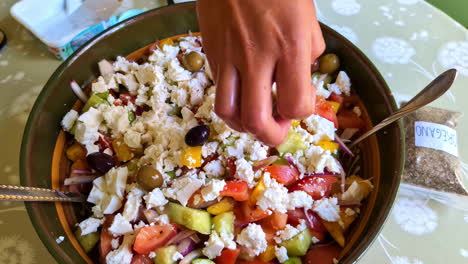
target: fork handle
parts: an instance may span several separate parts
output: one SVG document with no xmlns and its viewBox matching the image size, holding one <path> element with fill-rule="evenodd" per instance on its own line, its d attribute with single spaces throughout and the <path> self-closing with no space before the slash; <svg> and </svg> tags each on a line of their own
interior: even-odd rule
<svg viewBox="0 0 468 264">
<path fill-rule="evenodd" d="M 82 202 L 86 199 L 81 194 L 69 192 L 64 192 L 56 190 L 42 188 L 21 186 L 11 185 L 0 185 L 0 200 L 9 201 L 35 201 L 58 202 Z"/>
</svg>

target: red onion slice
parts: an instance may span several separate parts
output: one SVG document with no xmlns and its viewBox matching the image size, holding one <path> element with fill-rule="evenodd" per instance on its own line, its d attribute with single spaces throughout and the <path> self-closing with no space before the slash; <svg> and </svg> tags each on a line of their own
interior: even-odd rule
<svg viewBox="0 0 468 264">
<path fill-rule="evenodd" d="M 293 160 L 291 156 L 288 155 L 284 157 L 289 164 L 293 167 L 299 172 L 300 172 L 299 168 L 298 167 Z"/>
<path fill-rule="evenodd" d="M 278 161 L 278 156 L 271 156 L 259 161 L 255 161 L 253 165 L 253 169 L 254 171 L 259 170 L 270 165 L 276 161 L 277 159 Z"/>
<path fill-rule="evenodd" d="M 190 237 L 191 240 L 197 244 L 201 241 L 197 234 L 196 233 L 191 236 Z"/>
<path fill-rule="evenodd" d="M 187 238 L 196 233 L 195 231 L 186 229 L 180 232 L 170 239 L 166 244 L 166 246 L 173 244 L 175 244 L 186 238 Z"/>
<path fill-rule="evenodd" d="M 179 263 L 180 264 L 190 264 L 192 260 L 202 255 L 202 253 L 201 249 L 197 249 L 187 254 Z"/>
<path fill-rule="evenodd" d="M 319 84 L 321 82 L 325 80 L 328 75 L 329 74 L 322 74 L 317 80 L 314 84 L 313 82 L 314 86 L 315 86 Z"/>
<path fill-rule="evenodd" d="M 70 174 L 73 175 L 71 174 L 84 175 L 89 175 L 93 174 L 93 172 L 89 170 L 81 170 L 75 169 L 73 170 L 72 170 Z"/>
<path fill-rule="evenodd" d="M 355 156 L 354 155 L 352 152 L 340 138 L 339 136 L 335 134 L 335 138 L 334 141 L 339 144 L 339 147 L 346 153 L 351 156 Z"/>
<path fill-rule="evenodd" d="M 73 91 L 78 98 L 83 102 L 86 103 L 86 102 L 88 99 L 88 98 L 84 93 L 82 89 L 78 84 L 75 80 L 71 81 L 70 86 Z"/>
<path fill-rule="evenodd" d="M 66 178 L 64 181 L 64 185 L 68 186 L 69 185 L 80 184 L 92 182 L 93 180 L 97 178 L 97 176 L 91 176 L 87 175 L 85 176 L 78 176 Z"/>
<path fill-rule="evenodd" d="M 177 246 L 177 251 L 184 256 L 185 256 L 188 254 L 192 251 L 193 251 L 195 244 L 190 238 L 186 238 L 182 240 L 181 240 L 179 244 Z"/>
<path fill-rule="evenodd" d="M 313 228 L 314 226 L 313 222 L 308 213 L 308 209 L 304 208 L 304 213 L 306 217 L 307 222 L 309 223 L 309 227 Z"/>
</svg>

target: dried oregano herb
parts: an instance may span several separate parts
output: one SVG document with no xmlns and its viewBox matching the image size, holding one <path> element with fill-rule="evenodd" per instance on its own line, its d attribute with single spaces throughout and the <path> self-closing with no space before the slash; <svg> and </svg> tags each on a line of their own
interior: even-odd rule
<svg viewBox="0 0 468 264">
<path fill-rule="evenodd" d="M 448 136 L 439 130 L 419 124 L 426 124 L 417 121 L 428 122 L 443 125 L 453 129 L 457 127 L 459 121 L 462 114 L 457 112 L 431 107 L 424 107 L 407 116 L 404 120 L 405 127 L 407 154 L 405 168 L 403 176 L 403 182 L 441 191 L 455 193 L 464 195 L 468 194 L 461 181 L 461 163 L 456 153 L 454 155 L 442 150 L 426 147 L 416 146 L 415 141 L 421 142 L 421 135 L 430 135 L 424 139 L 441 139 L 453 143 L 454 139 L 456 147 L 456 137 Z"/>
</svg>

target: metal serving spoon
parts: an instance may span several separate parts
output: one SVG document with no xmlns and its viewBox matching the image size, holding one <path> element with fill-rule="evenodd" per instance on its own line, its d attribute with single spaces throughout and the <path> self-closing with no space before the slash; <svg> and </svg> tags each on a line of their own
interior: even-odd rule
<svg viewBox="0 0 468 264">
<path fill-rule="evenodd" d="M 437 77 L 400 109 L 388 117 L 383 120 L 378 124 L 348 145 L 349 148 L 351 148 L 360 142 L 376 132 L 397 120 L 426 105 L 432 102 L 438 98 L 446 92 L 452 85 L 457 73 L 456 69 L 450 69 L 441 74 Z"/>
</svg>

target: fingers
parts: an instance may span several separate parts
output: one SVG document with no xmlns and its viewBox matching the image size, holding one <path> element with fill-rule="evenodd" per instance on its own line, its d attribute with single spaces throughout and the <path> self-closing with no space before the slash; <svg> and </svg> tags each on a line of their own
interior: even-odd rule
<svg viewBox="0 0 468 264">
<path fill-rule="evenodd" d="M 240 132 L 243 132 L 243 128 L 241 124 L 240 118 L 239 107 L 239 75 L 236 69 L 232 64 L 227 64 L 229 65 L 215 66 L 217 70 L 216 75 L 216 84 L 215 113 L 228 124 L 231 128 Z"/>
<path fill-rule="evenodd" d="M 259 66 L 255 72 L 247 72 L 243 74 L 241 91 L 241 115 L 242 125 L 245 130 L 253 134 L 261 141 L 270 146 L 276 146 L 282 143 L 287 134 L 290 120 L 274 119 L 272 112 L 272 99 L 271 95 L 272 77 L 272 66 Z"/>
<path fill-rule="evenodd" d="M 287 56 L 281 58 L 278 62 L 275 75 L 277 86 L 277 102 L 278 112 L 281 117 L 285 119 L 302 119 L 307 117 L 314 113 L 315 99 L 315 90 L 312 86 L 310 79 L 310 72 L 311 66 L 310 51 L 308 48 L 304 48 L 301 52 Z"/>
</svg>

